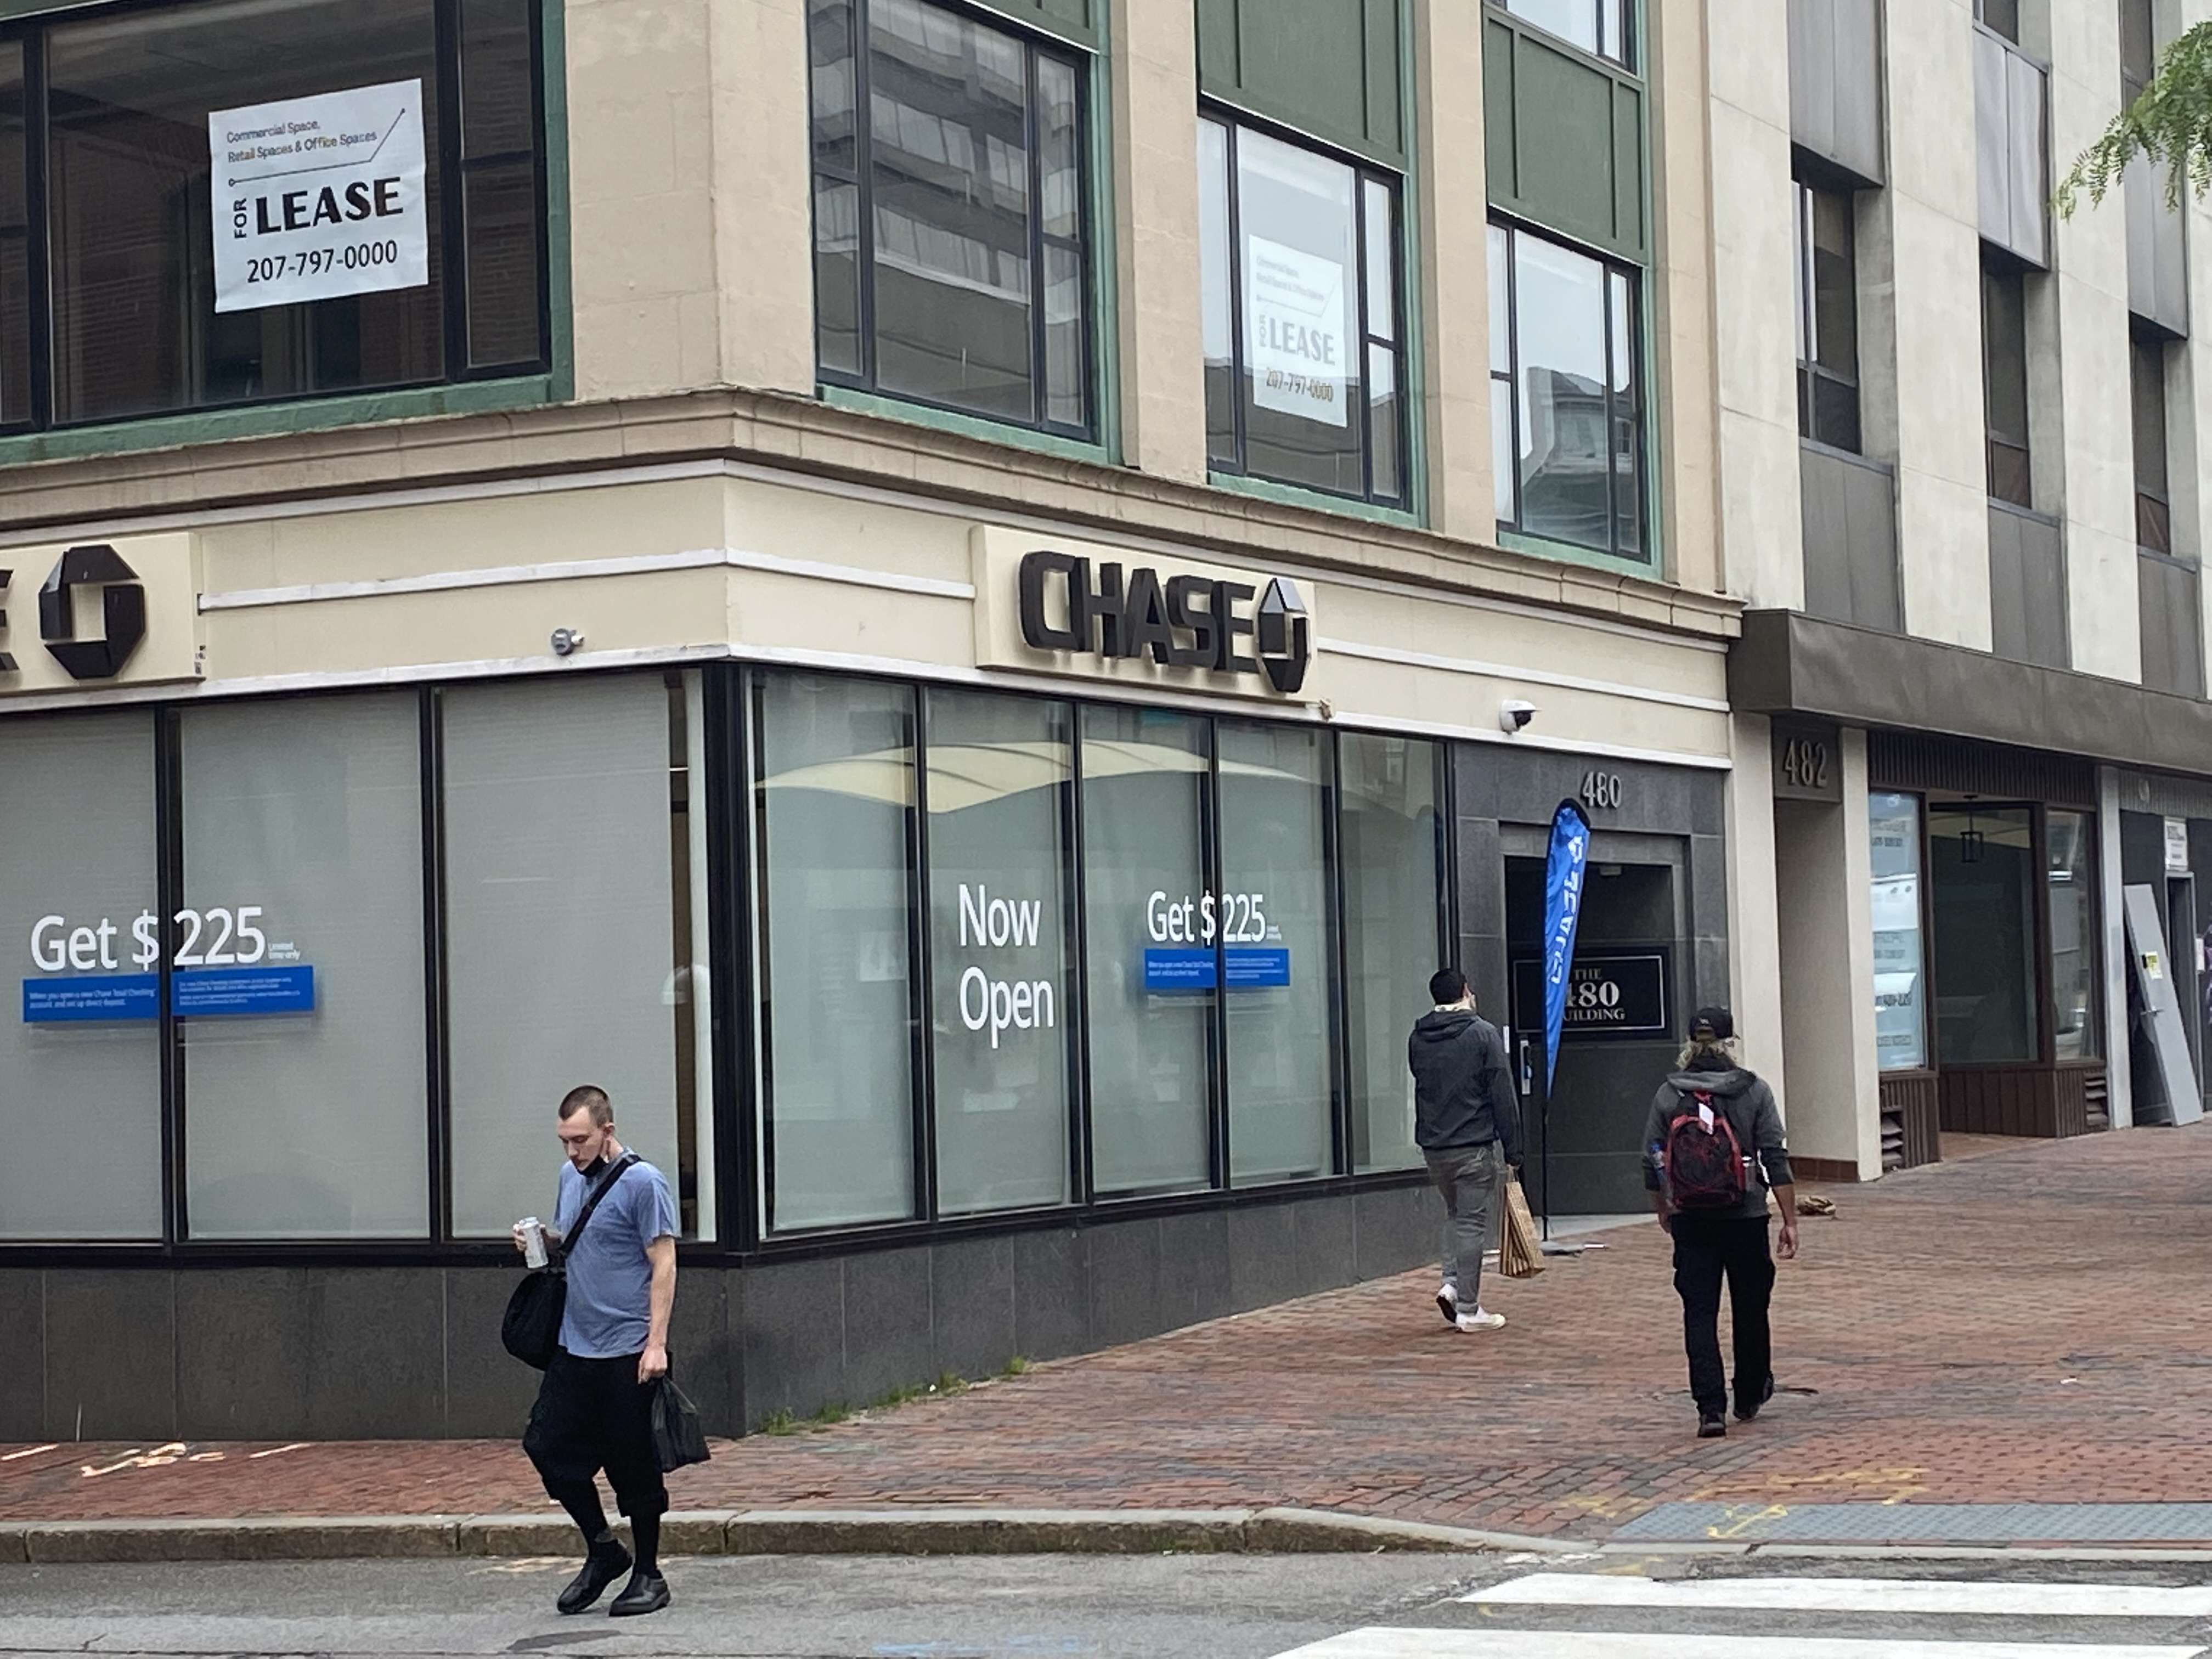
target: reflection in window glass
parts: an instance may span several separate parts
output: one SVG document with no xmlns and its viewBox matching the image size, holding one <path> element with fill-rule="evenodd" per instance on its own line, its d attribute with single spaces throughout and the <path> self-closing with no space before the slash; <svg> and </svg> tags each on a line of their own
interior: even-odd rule
<svg viewBox="0 0 2212 1659">
<path fill-rule="evenodd" d="M 1426 979 L 1441 961 L 1439 936 L 1442 886 L 1436 746 L 1419 740 L 1347 732 L 1341 738 L 1342 810 L 1340 839 L 1344 889 L 1346 1033 L 1352 1087 L 1352 1168 L 1357 1172 L 1420 1166 L 1423 1159 L 1413 1139 L 1413 1099 L 1405 1048 L 1407 1027 L 1427 1005 Z"/>
<path fill-rule="evenodd" d="M 1852 197 L 1848 193 L 1815 190 L 1802 184 L 1797 186 L 1797 335 L 1799 421 L 1801 436 L 1855 453 L 1861 448 L 1856 306 L 1856 302 Z"/>
<path fill-rule="evenodd" d="M 0 846 L 6 848 L 12 878 L 0 884 L 0 926 L 26 1000 L 0 1019 L 0 1114 L 8 1128 L 7 1151 L 0 1158 L 0 1239 L 159 1239 L 162 1231 L 161 1066 L 154 986 L 141 979 L 131 1018 L 76 1018 L 71 1004 L 108 980 L 154 973 L 152 952 L 136 934 L 156 915 L 153 721 L 143 713 L 43 718 L 11 717 L 0 725 Z"/>
<path fill-rule="evenodd" d="M 1333 1167 L 1332 1018 L 1334 951 L 1327 866 L 1327 823 L 1333 780 L 1326 735 L 1313 727 L 1219 722 L 1223 884 L 1220 900 L 1223 980 L 1227 1024 L 1231 1178 L 1239 1186 L 1327 1175 Z"/>
<path fill-rule="evenodd" d="M 939 1212 L 951 1215 L 1060 1203 L 1069 1199 L 1070 1078 L 1078 1014 L 1063 860 L 1073 799 L 1072 731 L 1066 704 L 933 690 L 927 694 L 933 1056 Z"/>
<path fill-rule="evenodd" d="M 177 969 L 243 975 L 246 988 L 312 975 L 312 1007 L 191 1015 L 182 1018 L 188 1217 L 191 1236 L 204 1239 L 420 1237 L 428 1233 L 422 836 L 418 701 L 411 696 L 356 696 L 305 702 L 275 701 L 187 709 L 181 716 L 184 906 L 188 912 L 173 959 Z"/>
<path fill-rule="evenodd" d="M 2093 1058 L 2101 1050 L 2097 1030 L 2098 978 L 2096 870 L 2093 823 L 2088 813 L 2051 811 L 2046 818 L 2046 865 L 2051 923 L 2051 958 L 2055 1058 L 2063 1060 Z"/>
<path fill-rule="evenodd" d="M 1984 267 L 1982 278 L 1984 368 L 1987 438 L 1987 487 L 1990 496 L 2027 507 L 2033 505 L 2030 444 L 2024 276 L 2019 270 Z"/>
<path fill-rule="evenodd" d="M 1496 0 L 1507 11 L 1584 51 L 1632 68 L 1633 64 L 1626 20 L 1633 14 L 1629 0 Z"/>
<path fill-rule="evenodd" d="M 2036 1061 L 2040 1056 L 2036 1008 L 2038 950 L 2034 917 L 2038 879 L 2030 809 L 1930 808 L 1928 813 L 1931 862 L 1938 1055 L 1942 1064 Z"/>
<path fill-rule="evenodd" d="M 1492 227 L 1492 308 L 1510 363 L 1501 377 L 1494 363 L 1501 347 L 1493 343 L 1493 389 L 1501 378 L 1514 390 L 1508 412 L 1516 500 L 1508 516 L 1505 482 L 1497 485 L 1502 525 L 1508 528 L 1640 560 L 1644 557 L 1640 356 L 1634 279 L 1630 272 L 1518 229 Z"/>
<path fill-rule="evenodd" d="M 2166 413 L 2166 345 L 2158 340 L 2138 339 L 2131 343 L 2131 399 L 2136 537 L 2138 548 L 2163 554 L 2173 552 Z"/>
<path fill-rule="evenodd" d="M 772 1225 L 778 1231 L 903 1218 L 913 1215 L 915 1066 L 909 868 L 915 793 L 913 694 L 902 687 L 808 675 L 763 675 L 753 683 L 762 1070 Z"/>
<path fill-rule="evenodd" d="M 215 3 L 125 9 L 46 28 L 52 319 L 52 420 L 65 423 L 328 392 L 434 382 L 475 368 L 534 368 L 544 360 L 532 7 L 528 0 L 394 0 L 368 7 L 337 0 L 215 0 Z M 419 286 L 218 313 L 215 308 L 211 192 L 208 118 L 213 112 L 353 88 L 421 81 L 428 280 Z M 466 339 L 446 337 L 444 288 L 460 268 L 443 245 L 445 204 L 458 191 L 470 264 Z M 437 47 L 441 16 L 459 40 L 459 145 L 445 166 Z"/>
<path fill-rule="evenodd" d="M 1872 928 L 1878 1066 L 1884 1070 L 1920 1069 L 1927 1066 L 1925 971 L 1922 927 L 1921 841 L 1918 798 L 1906 793 L 1869 793 Z"/>
<path fill-rule="evenodd" d="M 927 0 L 809 0 L 819 362 L 823 372 L 887 392 L 1000 420 L 1087 434 L 1090 416 L 1088 264 L 1084 245 L 1085 136 L 1079 62 Z"/>
<path fill-rule="evenodd" d="M 623 1140 L 668 1174 L 679 1195 L 685 1237 L 714 1236 L 712 1112 L 701 1110 L 708 1054 L 704 796 L 694 789 L 703 750 L 696 678 L 644 676 L 455 688 L 442 694 L 446 919 L 453 1224 L 458 1237 L 501 1237 L 519 1216 L 545 1212 L 560 1156 L 552 1137 L 555 1105 L 571 1087 L 588 1081 L 608 1090 Z"/>
<path fill-rule="evenodd" d="M 1336 495 L 1390 502 L 1403 501 L 1403 368 L 1395 250 L 1399 241 L 1397 193 L 1392 180 L 1255 131 L 1211 118 L 1200 122 L 1200 198 L 1210 455 L 1218 468 Z"/>
<path fill-rule="evenodd" d="M 25 106 L 21 43 L 17 41 L 0 41 L 0 428 L 31 419 L 30 380 L 28 226 Z"/>
<path fill-rule="evenodd" d="M 1101 1195 L 1205 1188 L 1212 1181 L 1210 1115 L 1213 1068 L 1215 928 L 1205 916 L 1209 728 L 1203 720 L 1152 709 L 1090 706 L 1082 711 L 1088 1031 L 1095 1187 Z"/>
</svg>

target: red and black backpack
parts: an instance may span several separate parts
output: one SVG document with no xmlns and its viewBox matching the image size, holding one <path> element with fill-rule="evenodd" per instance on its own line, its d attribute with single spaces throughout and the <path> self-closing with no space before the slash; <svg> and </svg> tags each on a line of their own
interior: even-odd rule
<svg viewBox="0 0 2212 1659">
<path fill-rule="evenodd" d="M 1669 1123 L 1664 1145 L 1664 1168 L 1674 1206 L 1682 1210 L 1717 1210 L 1741 1204 L 1747 1192 L 1743 1151 L 1729 1119 L 1710 1092 L 1699 1091 L 1690 1097 L 1690 1109 L 1675 1116 Z"/>
</svg>

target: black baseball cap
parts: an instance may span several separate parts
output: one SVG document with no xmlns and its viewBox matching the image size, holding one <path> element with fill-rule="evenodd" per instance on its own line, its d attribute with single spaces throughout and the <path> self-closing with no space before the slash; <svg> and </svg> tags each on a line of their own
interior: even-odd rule
<svg viewBox="0 0 2212 1659">
<path fill-rule="evenodd" d="M 1735 1036 L 1732 1014 L 1725 1006 L 1715 1005 L 1698 1009 L 1692 1021 L 1689 1034 L 1693 1040 L 1728 1041 Z"/>
</svg>

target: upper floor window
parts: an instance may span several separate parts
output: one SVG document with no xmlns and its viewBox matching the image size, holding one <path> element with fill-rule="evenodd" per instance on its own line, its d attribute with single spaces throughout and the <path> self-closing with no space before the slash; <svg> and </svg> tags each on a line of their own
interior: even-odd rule
<svg viewBox="0 0 2212 1659">
<path fill-rule="evenodd" d="M 1208 115 L 1200 122 L 1200 239 L 1209 458 L 1212 469 L 1386 504 L 1406 502 L 1404 343 L 1400 307 L 1399 183 L 1394 178 Z"/>
<path fill-rule="evenodd" d="M 1802 436 L 1856 453 L 1862 449 L 1858 376 L 1852 198 L 1847 193 L 1819 190 L 1800 183 L 1796 187 L 1798 412 Z"/>
<path fill-rule="evenodd" d="M 537 4 L 531 0 L 218 0 L 214 3 L 122 9 L 0 32 L 0 428 L 44 428 L 303 397 L 543 371 L 549 358 Z"/>
<path fill-rule="evenodd" d="M 979 416 L 1088 439 L 1093 426 L 1085 151 L 1089 132 L 1081 56 L 926 0 L 809 0 L 818 366 L 821 379 Z"/>
<path fill-rule="evenodd" d="M 1641 562 L 1650 557 L 1644 530 L 1644 482 L 1637 272 L 1515 228 L 1493 223 L 1489 229 L 1492 418 L 1497 515 L 1500 526 Z"/>
<path fill-rule="evenodd" d="M 2138 338 L 2131 343 L 2131 400 L 2136 538 L 2139 548 L 2162 554 L 2173 553 L 2167 445 L 2166 347 L 2160 341 Z"/>
<path fill-rule="evenodd" d="M 1585 51 L 1632 70 L 1635 69 L 1632 34 L 1635 0 L 1493 0 L 1509 12 Z"/>
<path fill-rule="evenodd" d="M 2151 0 L 2120 0 L 2119 12 L 2122 84 L 2124 100 L 2130 104 L 2144 91 L 2154 71 L 2157 49 L 2154 9 Z"/>
<path fill-rule="evenodd" d="M 2021 270 L 1985 264 L 1982 273 L 1982 315 L 1985 416 L 1987 489 L 1990 496 L 2027 508 L 2033 506 L 2029 435 L 2025 280 Z"/>
<path fill-rule="evenodd" d="M 1978 21 L 2016 45 L 2021 43 L 2021 0 L 1974 0 L 1974 15 Z"/>
</svg>

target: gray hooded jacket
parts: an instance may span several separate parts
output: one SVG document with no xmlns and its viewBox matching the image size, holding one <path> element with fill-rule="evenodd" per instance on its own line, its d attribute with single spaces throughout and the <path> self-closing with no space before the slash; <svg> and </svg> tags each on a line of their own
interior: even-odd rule
<svg viewBox="0 0 2212 1659">
<path fill-rule="evenodd" d="M 1783 1122 L 1770 1088 L 1753 1073 L 1741 1068 L 1685 1071 L 1670 1076 L 1656 1092 L 1646 1121 L 1643 1158 L 1647 1190 L 1656 1192 L 1665 1189 L 1661 1159 L 1669 1126 L 1680 1114 L 1695 1109 L 1694 1096 L 1701 1091 L 1711 1095 L 1716 1109 L 1724 1114 L 1747 1157 L 1746 1194 L 1741 1204 L 1733 1210 L 1699 1212 L 1722 1217 L 1759 1218 L 1765 1217 L 1768 1188 L 1793 1184 Z"/>
</svg>

